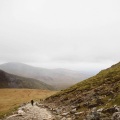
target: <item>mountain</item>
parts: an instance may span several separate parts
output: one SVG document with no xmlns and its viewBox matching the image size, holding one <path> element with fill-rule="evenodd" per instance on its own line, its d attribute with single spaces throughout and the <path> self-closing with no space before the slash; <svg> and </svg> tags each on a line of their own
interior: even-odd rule
<svg viewBox="0 0 120 120">
<path fill-rule="evenodd" d="M 120 116 L 120 62 L 116 64 L 107 69 L 103 70 L 96 75 L 88 79 L 82 81 L 74 85 L 67 89 L 63 90 L 55 95 L 52 96 L 46 99 L 46 104 L 50 104 L 48 105 L 52 107 L 50 108 L 60 112 L 64 110 L 65 113 L 66 111 L 66 116 L 67 118 L 67 114 L 72 118 L 76 120 L 84 120 L 82 119 L 89 120 L 111 120 L 111 116 L 112 116 L 112 120 L 120 120 L 116 118 L 119 116 Z"/>
<path fill-rule="evenodd" d="M 38 89 L 44 89 L 53 90 L 53 88 L 49 85 L 47 85 L 47 84 L 37 80 L 31 78 L 27 78 L 14 75 L 10 74 L 7 73 L 1 70 L 0 71 L 0 88 L 23 88 Z"/>
<path fill-rule="evenodd" d="M 63 89 L 68 87 L 80 81 L 89 77 L 89 76 L 85 74 L 81 74 L 80 72 L 64 69 L 48 69 L 36 67 L 34 67 L 21 63 L 14 63 L 10 62 L 12 63 L 8 63 L 2 64 L 0 65 L 0 69 L 1 69 L 9 73 L 14 74 L 20 76 L 32 78 L 39 80 L 48 84 L 51 85 L 57 89 Z"/>
</svg>

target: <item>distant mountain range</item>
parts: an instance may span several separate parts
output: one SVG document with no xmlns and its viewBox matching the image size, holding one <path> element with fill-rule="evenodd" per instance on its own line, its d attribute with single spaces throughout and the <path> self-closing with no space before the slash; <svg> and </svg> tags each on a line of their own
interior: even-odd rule
<svg viewBox="0 0 120 120">
<path fill-rule="evenodd" d="M 57 89 L 63 89 L 68 87 L 76 83 L 89 77 L 91 76 L 84 74 L 79 73 L 81 72 L 75 71 L 64 69 L 48 69 L 36 67 L 31 66 L 21 63 L 17 63 L 11 62 L 9 63 L 1 64 L 0 67 L 0 69 L 5 71 L 6 72 L 16 75 L 24 77 L 36 79 L 41 81 L 52 86 Z"/>
<path fill-rule="evenodd" d="M 14 75 L 4 72 L 5 71 L 0 70 L 0 88 L 23 88 L 38 89 L 44 89 L 53 90 L 53 88 L 51 86 L 44 83 L 38 80 L 36 80 L 31 78 L 27 78 Z"/>
</svg>

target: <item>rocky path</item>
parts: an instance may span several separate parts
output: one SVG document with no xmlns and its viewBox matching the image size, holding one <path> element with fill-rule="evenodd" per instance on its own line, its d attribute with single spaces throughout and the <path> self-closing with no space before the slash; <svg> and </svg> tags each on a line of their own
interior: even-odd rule
<svg viewBox="0 0 120 120">
<path fill-rule="evenodd" d="M 33 105 L 33 107 L 31 104 L 27 104 L 24 106 L 19 108 L 16 114 L 10 116 L 3 120 L 54 120 L 55 118 L 50 111 L 49 111 L 41 104 L 37 105 Z"/>
<path fill-rule="evenodd" d="M 29 104 L 27 104 L 17 109 L 19 110 L 14 114 L 2 120 L 83 120 L 84 117 L 84 120 L 91 120 L 95 119 L 97 120 L 97 119 L 101 120 L 105 119 L 103 120 L 120 120 L 120 106 L 115 106 L 108 109 L 107 109 L 99 108 L 101 109 L 94 108 L 90 111 L 86 111 L 85 113 L 85 111 L 79 112 L 76 110 L 76 106 L 71 106 L 71 108 L 67 106 L 62 106 L 59 108 L 57 107 L 53 104 L 48 104 L 42 103 L 44 104 L 36 103 L 32 106 L 29 102 Z M 108 117 L 108 116 L 105 115 L 107 114 L 102 114 L 108 111 L 109 113 L 109 111 L 113 113 L 113 115 Z"/>
</svg>

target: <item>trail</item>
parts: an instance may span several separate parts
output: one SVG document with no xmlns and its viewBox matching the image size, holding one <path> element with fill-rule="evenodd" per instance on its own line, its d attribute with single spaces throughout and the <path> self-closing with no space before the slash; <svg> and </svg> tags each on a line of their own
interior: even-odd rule
<svg viewBox="0 0 120 120">
<path fill-rule="evenodd" d="M 18 113 L 10 116 L 3 120 L 54 120 L 55 118 L 50 111 L 49 111 L 44 107 L 42 107 L 42 105 L 38 107 L 37 105 L 33 105 L 33 107 L 30 103 L 26 105 L 22 107 L 21 106 L 18 110 Z"/>
</svg>

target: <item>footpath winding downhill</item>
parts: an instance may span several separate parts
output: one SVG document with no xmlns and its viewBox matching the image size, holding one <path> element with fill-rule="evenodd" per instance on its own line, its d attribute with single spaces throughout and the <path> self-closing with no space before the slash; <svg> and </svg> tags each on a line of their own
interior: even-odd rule
<svg viewBox="0 0 120 120">
<path fill-rule="evenodd" d="M 10 116 L 3 120 L 54 120 L 55 118 L 53 114 L 52 116 L 52 113 L 46 108 L 41 104 L 37 105 L 36 104 L 32 106 L 30 103 L 28 104 L 27 104 L 23 106 L 18 109 L 17 113 Z"/>
</svg>

